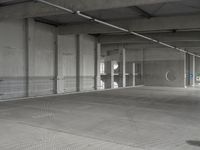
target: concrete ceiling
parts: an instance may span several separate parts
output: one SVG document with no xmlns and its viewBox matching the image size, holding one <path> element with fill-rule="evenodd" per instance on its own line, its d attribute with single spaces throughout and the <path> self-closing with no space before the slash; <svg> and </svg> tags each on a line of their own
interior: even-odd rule
<svg viewBox="0 0 200 150">
<path fill-rule="evenodd" d="M 195 14 L 200 13 L 200 0 L 124 0 L 123 2 L 119 0 L 104 0 L 100 1 L 96 0 L 53 0 L 47 0 L 47 1 L 75 10 L 82 10 L 87 14 L 100 19 L 108 21 L 115 20 L 123 19 L 148 18 L 156 17 L 173 16 L 182 15 Z M 69 14 L 65 12 L 61 11 L 50 6 L 46 6 L 43 4 L 33 2 L 29 2 L 33 0 L 0 0 L 0 19 L 13 18 L 19 18 L 34 17 L 39 20 L 45 21 L 49 23 L 54 24 L 61 25 L 66 24 L 83 23 L 88 21 L 76 15 Z"/>
<path fill-rule="evenodd" d="M 14 18 L 21 18 L 34 17 L 38 17 L 54 15 L 58 15 L 65 14 L 65 12 L 43 4 L 35 2 L 34 0 L 2 0 L 4 1 L 0 1 L 0 21 L 1 19 Z M 109 9 L 123 7 L 137 6 L 141 5 L 150 4 L 163 3 L 167 2 L 182 1 L 180 0 L 122 0 L 124 1 L 118 0 L 45 0 L 47 1 L 73 10 L 86 11 L 92 11 L 96 10 Z M 18 3 L 17 5 L 12 5 L 15 4 Z"/>
<path fill-rule="evenodd" d="M 79 10 L 84 12 L 84 13 L 99 19 L 104 20 L 111 23 L 125 28 L 133 31 L 149 33 L 158 32 L 174 31 L 183 30 L 200 30 L 200 0 L 122 0 L 76 0 L 46 0 L 48 1 L 73 10 Z M 32 0 L 0 0 L 0 20 L 14 18 L 14 19 L 27 18 L 31 17 L 36 19 L 38 21 L 43 22 L 54 25 L 60 25 L 60 34 L 72 34 L 80 33 L 95 34 L 101 34 L 103 35 L 116 33 L 119 34 L 116 30 L 96 23 L 91 22 L 85 19 L 75 15 L 67 13 L 58 9 L 42 4 L 33 2 Z M 181 47 L 184 42 L 186 46 L 196 45 L 197 48 L 199 41 L 198 34 L 195 40 L 192 44 L 189 38 L 186 42 L 174 41 L 178 43 L 172 44 Z M 115 36 L 108 39 L 112 39 L 111 42 L 120 42 L 119 39 L 125 39 L 131 43 L 135 40 L 120 37 L 114 41 L 113 40 Z M 188 36 L 184 32 L 182 36 Z M 173 34 L 170 39 L 175 35 Z M 102 40 L 105 40 L 105 36 Z M 181 39 L 180 35 L 178 38 Z"/>
<path fill-rule="evenodd" d="M 81 10 L 85 13 L 96 18 L 107 21 L 114 24 L 121 26 L 130 30 L 141 32 L 166 30 L 179 30 L 200 29 L 200 25 L 198 20 L 200 20 L 200 0 L 126 0 L 122 1 L 118 0 L 56 0 L 46 0 L 48 1 L 73 10 Z M 32 17 L 39 21 L 55 25 L 60 25 L 64 28 L 68 28 L 73 32 L 77 30 L 78 32 L 83 33 L 95 34 L 102 33 L 111 33 L 115 30 L 90 22 L 88 20 L 76 15 L 70 14 L 52 7 L 39 3 L 33 2 L 33 0 L 0 0 L 0 20 L 4 19 L 13 18 L 23 18 Z"/>
<path fill-rule="evenodd" d="M 148 5 L 144 5 L 135 7 L 136 6 L 130 7 L 116 8 L 104 10 L 88 11 L 84 12 L 90 15 L 100 19 L 107 20 L 126 19 L 143 18 L 147 16 L 148 14 L 150 17 L 155 17 L 172 16 L 194 14 L 200 13 L 200 0 L 183 0 L 185 1 L 181 1 L 170 3 L 172 2 L 165 3 L 161 3 Z M 44 20 L 48 20 L 49 22 L 53 21 L 52 22 L 60 24 L 64 24 L 75 23 L 86 22 L 87 20 L 81 18 L 70 14 L 64 14 L 60 15 L 56 15 L 52 16 L 42 17 Z M 140 9 L 138 12 L 138 8 Z M 145 15 L 146 12 L 146 16 Z"/>
</svg>

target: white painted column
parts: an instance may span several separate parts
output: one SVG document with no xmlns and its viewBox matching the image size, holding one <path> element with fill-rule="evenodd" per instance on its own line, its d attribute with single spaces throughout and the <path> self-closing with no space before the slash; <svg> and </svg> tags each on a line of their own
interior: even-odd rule
<svg viewBox="0 0 200 150">
<path fill-rule="evenodd" d="M 134 63 L 132 63 L 132 86 L 135 87 L 136 85 L 136 64 Z"/>
<path fill-rule="evenodd" d="M 114 67 L 115 61 L 111 61 L 110 66 L 110 72 L 111 70 L 110 75 L 110 81 L 111 89 L 115 88 L 114 87 Z"/>
<path fill-rule="evenodd" d="M 126 50 L 127 49 L 123 48 L 119 50 L 120 58 L 120 83 L 122 87 L 126 87 Z"/>
</svg>

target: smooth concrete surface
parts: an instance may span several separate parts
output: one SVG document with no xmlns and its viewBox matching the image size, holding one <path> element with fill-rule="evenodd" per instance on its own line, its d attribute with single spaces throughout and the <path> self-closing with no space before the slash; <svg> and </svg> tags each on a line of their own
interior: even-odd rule
<svg viewBox="0 0 200 150">
<path fill-rule="evenodd" d="M 127 45 L 114 43 L 115 44 L 106 44 L 102 46 L 102 54 L 104 61 L 108 61 L 113 60 L 119 61 L 120 55 L 115 50 L 119 50 L 123 45 L 126 50 L 126 62 L 132 62 L 136 63 L 136 85 L 156 86 L 171 87 L 184 87 L 184 57 L 183 53 L 181 53 L 172 49 L 166 48 L 156 48 L 148 47 L 138 48 L 134 46 L 136 45 L 128 46 L 127 48 Z M 126 72 L 129 73 L 130 69 L 130 68 L 126 67 Z"/>
<path fill-rule="evenodd" d="M 80 40 L 78 42 L 75 35 L 67 35 L 57 36 L 56 27 L 35 21 L 32 19 L 27 20 L 8 20 L 0 22 L 0 87 L 0 99 L 4 99 L 31 96 L 47 95 L 55 93 L 73 92 L 76 91 L 77 82 L 76 78 L 80 78 L 79 81 L 80 91 L 90 90 L 94 90 L 95 86 L 95 60 L 96 38 L 90 35 L 79 35 Z M 76 53 L 78 45 L 80 50 L 80 64 L 77 65 L 77 60 Z M 78 69 L 80 73 L 79 77 L 76 74 Z"/>
<path fill-rule="evenodd" d="M 137 1 L 129 0 L 124 0 L 123 2 L 118 0 L 114 0 L 110 1 L 104 0 L 98 1 L 100 0 L 83 0 L 85 1 L 79 0 L 75 0 L 77 1 L 71 0 L 62 0 L 52 1 L 48 0 L 46 1 L 51 2 L 58 5 L 75 10 L 86 11 L 102 10 L 114 8 L 125 7 L 152 4 L 162 3 L 169 2 L 175 2 L 180 0 L 147 0 L 149 1 L 143 0 L 135 0 Z M 0 19 L 15 18 L 24 18 L 37 17 L 53 15 L 58 15 L 67 14 L 63 11 L 59 9 L 55 9 L 54 7 L 50 7 L 46 5 L 40 3 L 30 2 L 28 3 L 24 3 L 16 5 L 11 5 L 6 7 L 2 7 L 0 10 Z M 7 2 L 5 1 L 10 2 L 10 0 L 1 0 L 0 2 L 2 3 Z M 29 9 L 24 9 L 27 8 Z M 71 17 L 66 17 L 69 18 Z"/>
<path fill-rule="evenodd" d="M 121 89 L 88 93 L 41 98 L 4 102 L 0 102 L 0 150 L 90 150 L 161 150 L 200 150 L 200 93 L 199 89 L 192 88 L 188 89 L 179 88 L 149 87 L 139 87 L 135 88 Z"/>
</svg>

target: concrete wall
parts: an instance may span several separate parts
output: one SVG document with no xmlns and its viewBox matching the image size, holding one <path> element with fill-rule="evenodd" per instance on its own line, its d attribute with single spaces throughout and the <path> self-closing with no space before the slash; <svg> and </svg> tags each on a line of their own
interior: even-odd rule
<svg viewBox="0 0 200 150">
<path fill-rule="evenodd" d="M 58 39 L 58 52 L 59 58 L 58 56 L 59 68 L 59 75 L 58 75 L 60 82 L 59 80 L 60 86 L 60 92 L 69 92 L 76 91 L 76 70 L 76 59 L 77 43 L 77 39 L 76 35 L 70 35 L 60 36 L 59 34 Z"/>
<path fill-rule="evenodd" d="M 32 19 L 26 20 L 16 20 L 0 22 L 0 99 L 14 98 L 17 97 L 33 96 L 46 95 L 56 93 L 72 92 L 77 91 L 77 87 L 82 91 L 89 90 L 94 90 L 95 82 L 95 61 L 96 39 L 95 37 L 87 35 L 75 35 L 57 36 L 57 28 L 53 26 L 37 22 Z M 80 52 L 77 58 L 77 53 L 78 48 Z M 77 69 L 79 69 L 79 74 L 77 74 Z M 78 57 L 80 59 L 81 60 L 77 61 Z"/>
<path fill-rule="evenodd" d="M 144 83 L 145 85 L 154 86 L 161 86 L 180 87 L 184 87 L 184 57 L 183 53 L 176 52 L 175 50 L 166 48 L 155 48 L 151 49 L 145 49 L 144 52 Z"/>
<path fill-rule="evenodd" d="M 25 20 L 8 21 L 0 22 L 0 71 L 0 99 L 18 97 L 30 96 L 45 95 L 54 93 L 55 89 L 55 31 L 55 27 L 48 25 L 32 21 L 29 27 L 28 26 L 29 30 L 27 30 L 27 25 Z M 28 41 L 26 38 L 27 33 L 28 35 Z M 29 77 L 27 81 L 27 73 Z M 31 31 L 29 34 L 26 32 L 30 32 Z"/>
<path fill-rule="evenodd" d="M 80 79 L 80 90 L 94 90 L 95 78 L 95 51 L 96 45 L 95 47 L 96 42 L 95 38 L 91 36 L 85 35 L 80 35 L 80 41 L 79 39 L 80 45 Z"/>
<path fill-rule="evenodd" d="M 16 20 L 0 22 L 0 99 L 19 97 L 45 95 L 56 93 L 72 92 L 77 91 L 95 90 L 95 62 L 96 38 L 92 36 L 82 34 L 80 35 L 61 35 L 57 36 L 57 28 L 53 26 L 36 22 L 30 18 L 28 22 L 24 20 Z M 102 45 L 102 55 L 105 62 L 113 60 L 121 61 L 119 51 L 124 46 L 126 49 L 126 63 L 134 63 L 138 64 L 138 71 L 140 74 L 136 80 L 136 85 L 141 84 L 155 86 L 161 86 L 184 87 L 184 55 L 171 49 L 155 47 L 154 48 L 148 47 L 140 48 L 136 47 L 117 44 L 106 45 Z M 197 58 L 196 73 L 200 71 L 198 67 L 199 60 Z"/>
<path fill-rule="evenodd" d="M 128 86 L 141 85 L 143 85 L 143 50 L 132 47 L 133 48 L 126 48 L 126 46 L 125 45 L 126 51 L 125 50 L 126 68 L 126 85 Z M 103 45 L 102 48 L 102 58 L 105 62 L 116 61 L 119 63 L 119 73 L 120 71 L 120 65 L 122 60 L 121 57 L 120 50 L 123 49 L 123 45 L 119 44 L 112 44 L 108 45 Z M 122 76 L 118 75 L 120 76 L 115 75 L 115 82 L 118 82 L 119 85 L 121 85 L 120 82 L 122 80 Z M 135 65 L 135 71 L 133 71 L 133 62 Z M 135 78 L 134 84 L 134 85 L 133 84 L 133 78 Z M 110 79 L 108 76 L 107 83 L 109 79 L 110 81 Z M 106 78 L 104 75 L 104 79 Z M 108 62 L 107 64 L 109 64 Z"/>
<path fill-rule="evenodd" d="M 25 57 L 25 31 L 24 33 L 25 27 L 25 23 L 21 20 L 16 20 L 14 21 L 8 21 L 0 22 L 0 99 L 3 98 L 18 97 L 22 97 L 26 95 L 26 82 Z"/>
<path fill-rule="evenodd" d="M 135 66 L 135 85 L 144 85 L 144 76 L 143 72 L 144 62 L 143 64 L 144 60 L 143 61 L 144 57 L 144 53 L 143 49 L 131 48 L 133 49 L 126 48 L 126 57 L 127 67 L 131 65 L 131 69 L 127 68 L 127 71 L 126 72 L 130 73 L 129 71 L 129 69 L 130 71 L 133 66 L 132 65 L 134 62 Z M 132 76 L 127 76 L 130 78 L 127 78 L 127 82 L 131 81 L 132 83 Z M 129 83 L 126 84 L 129 85 Z"/>
<path fill-rule="evenodd" d="M 58 41 L 59 63 L 59 78 L 60 82 L 59 87 L 61 92 L 69 92 L 76 91 L 77 89 L 81 91 L 90 90 L 94 90 L 95 78 L 95 58 L 96 40 L 94 37 L 87 35 L 59 35 L 58 37 Z"/>
<path fill-rule="evenodd" d="M 136 85 L 141 85 L 141 84 L 149 86 L 159 86 L 180 87 L 184 87 L 184 57 L 183 53 L 180 53 L 172 49 L 164 48 L 159 48 L 153 47 L 155 48 L 148 47 L 140 48 L 134 47 L 134 45 L 130 46 L 130 45 L 126 46 L 124 43 L 123 47 L 124 46 L 126 50 L 126 62 L 129 64 L 133 62 L 136 63 Z M 117 49 L 123 45 L 117 44 L 107 44 L 103 46 L 102 45 L 103 50 L 103 54 L 106 55 L 106 51 L 111 51 Z M 109 58 L 104 58 L 106 59 L 115 59 L 119 58 L 116 55 L 112 55 L 112 58 L 109 55 Z"/>
<path fill-rule="evenodd" d="M 31 96 L 44 95 L 51 94 L 55 93 L 55 46 L 55 33 L 55 27 L 53 26 L 48 25 L 36 22 L 33 22 L 33 34 L 32 38 L 29 39 L 32 40 L 32 47 L 29 52 L 29 95 Z"/>
</svg>

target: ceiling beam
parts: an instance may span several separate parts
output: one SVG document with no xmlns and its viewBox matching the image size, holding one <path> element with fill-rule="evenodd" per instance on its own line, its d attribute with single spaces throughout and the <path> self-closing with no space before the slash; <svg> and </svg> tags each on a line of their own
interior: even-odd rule
<svg viewBox="0 0 200 150">
<path fill-rule="evenodd" d="M 48 1 L 60 6 L 74 10 L 85 11 L 91 11 L 96 10 L 107 9 L 123 7 L 135 6 L 151 4 L 160 3 L 171 2 L 182 1 L 180 0 L 122 0 L 124 1 L 118 0 L 55 0 L 48 0 Z M 65 14 L 66 12 L 57 9 L 46 5 L 34 2 L 30 2 L 28 3 L 24 3 L 16 5 L 7 6 L 3 7 L 0 8 L 0 20 L 5 19 L 13 18 L 14 19 L 18 19 L 32 17 L 39 17 L 52 15 Z"/>
<path fill-rule="evenodd" d="M 39 18 L 35 18 L 36 23 L 37 22 L 44 23 L 50 25 L 52 25 L 57 27 L 61 24 L 59 24 L 56 22 L 46 19 L 38 17 Z"/>
<path fill-rule="evenodd" d="M 184 49 L 188 49 L 190 53 L 191 52 L 196 54 L 200 54 L 200 31 L 194 32 L 196 31 L 190 31 L 192 32 L 188 32 L 164 33 L 157 33 L 145 34 L 146 36 L 155 38 L 156 39 L 164 41 L 164 42 Z M 167 49 L 164 46 L 150 42 L 140 38 L 131 36 L 129 35 L 102 35 L 98 37 L 100 42 L 104 48 L 110 49 L 117 46 L 122 45 L 128 50 L 141 49 L 152 49 L 159 48 L 159 49 L 163 48 Z"/>
<path fill-rule="evenodd" d="M 105 50 L 110 50 L 114 48 L 116 48 L 116 49 L 120 46 L 125 46 L 123 47 L 127 50 L 136 50 L 147 49 L 145 50 L 152 49 L 159 49 L 159 50 L 163 49 L 167 50 L 167 49 L 171 50 L 169 49 L 171 48 L 167 48 L 161 45 L 155 44 L 151 43 L 153 44 L 143 43 L 129 43 L 125 44 L 102 44 L 102 48 Z M 199 55 L 200 53 L 200 43 L 198 42 L 171 42 L 170 44 L 176 45 L 178 47 L 189 49 L 189 52 L 191 52 Z"/>
<path fill-rule="evenodd" d="M 144 35 L 158 40 L 161 41 L 169 43 L 172 42 L 199 42 L 200 44 L 200 31 L 192 31 L 190 32 L 185 32 L 167 33 L 154 33 L 144 34 Z M 150 42 L 145 40 L 138 37 L 125 34 L 123 35 L 101 35 L 97 38 L 99 38 L 99 42 L 103 44 L 114 44 L 125 43 L 123 44 L 130 43 L 152 43 Z"/>
<path fill-rule="evenodd" d="M 138 6 L 130 6 L 132 7 L 127 7 L 129 8 L 135 12 L 136 12 L 144 17 L 149 19 L 155 16 L 153 16 L 153 15 L 145 11 Z"/>
<path fill-rule="evenodd" d="M 106 21 L 108 22 L 115 25 L 128 29 L 131 31 L 142 32 L 151 32 L 160 31 L 183 30 L 200 29 L 200 14 L 197 14 L 193 15 L 176 16 L 164 17 L 154 17 L 150 19 L 142 18 L 144 19 L 127 19 L 112 21 Z M 115 33 L 119 33 L 119 31 L 115 29 L 96 23 L 92 22 L 88 23 L 83 23 L 71 24 L 60 26 L 60 34 L 74 34 L 81 33 L 94 34 Z"/>
</svg>

